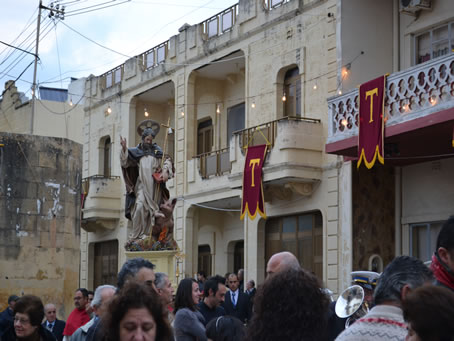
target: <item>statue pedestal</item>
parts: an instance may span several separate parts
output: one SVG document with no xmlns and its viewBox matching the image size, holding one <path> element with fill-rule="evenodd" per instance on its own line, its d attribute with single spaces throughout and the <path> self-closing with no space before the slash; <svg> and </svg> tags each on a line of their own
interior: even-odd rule
<svg viewBox="0 0 454 341">
<path fill-rule="evenodd" d="M 175 257 L 178 251 L 176 250 L 169 250 L 165 251 L 127 251 L 125 252 L 127 259 L 138 258 L 143 258 L 149 261 L 155 265 L 154 272 L 162 272 L 167 274 L 172 285 L 176 291 L 177 286 L 176 267 Z"/>
</svg>

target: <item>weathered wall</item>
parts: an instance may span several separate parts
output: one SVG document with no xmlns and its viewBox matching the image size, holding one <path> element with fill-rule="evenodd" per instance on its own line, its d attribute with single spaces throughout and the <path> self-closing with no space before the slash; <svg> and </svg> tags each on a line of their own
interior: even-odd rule
<svg viewBox="0 0 454 341">
<path fill-rule="evenodd" d="M 395 250 L 394 220 L 395 210 L 394 168 L 377 164 L 370 170 L 366 169 L 362 164 L 358 171 L 354 163 L 352 172 L 353 228 L 353 255 L 352 270 L 368 270 L 368 264 L 370 256 L 377 254 L 382 257 L 384 266 L 394 258 Z"/>
<path fill-rule="evenodd" d="M 73 308 L 73 293 L 79 284 L 80 238 L 80 190 L 82 155 L 82 145 L 65 139 L 4 133 L 0 133 L 0 143 L 4 145 L 0 150 L 0 309 L 5 308 L 7 297 L 11 294 L 33 294 L 41 297 L 44 303 L 52 302 L 57 305 L 57 315 L 61 318 L 66 317 Z"/>
</svg>

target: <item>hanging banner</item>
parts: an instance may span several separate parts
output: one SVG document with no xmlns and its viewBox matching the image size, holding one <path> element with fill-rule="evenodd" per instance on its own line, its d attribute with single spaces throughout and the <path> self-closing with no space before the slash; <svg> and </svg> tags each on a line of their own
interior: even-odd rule
<svg viewBox="0 0 454 341">
<path fill-rule="evenodd" d="M 358 151 L 358 158 L 357 167 L 359 168 L 363 160 L 367 168 L 371 169 L 374 165 L 377 158 L 381 164 L 384 164 L 384 96 L 386 76 L 382 76 L 361 85 L 359 89 L 359 128 Z"/>
<path fill-rule="evenodd" d="M 262 180 L 262 169 L 267 149 L 267 145 L 260 145 L 256 146 L 252 146 L 247 148 L 243 178 L 243 186 L 241 216 L 242 221 L 247 213 L 250 219 L 254 220 L 258 212 L 265 220 L 266 218 Z"/>
</svg>

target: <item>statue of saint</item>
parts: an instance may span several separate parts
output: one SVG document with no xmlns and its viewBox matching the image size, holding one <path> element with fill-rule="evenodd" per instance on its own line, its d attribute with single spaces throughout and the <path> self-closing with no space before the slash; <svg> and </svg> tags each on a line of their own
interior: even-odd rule
<svg viewBox="0 0 454 341">
<path fill-rule="evenodd" d="M 164 155 L 162 149 L 153 141 L 160 129 L 160 124 L 151 120 L 142 121 L 137 129 L 138 134 L 142 136 L 142 141 L 136 147 L 128 148 L 126 139 L 120 136 L 121 150 L 120 157 L 122 170 L 126 186 L 127 195 L 126 193 L 125 216 L 132 221 L 133 231 L 125 248 L 143 250 L 143 240 L 150 238 L 148 244 L 151 250 L 151 244 L 157 242 L 159 238 L 167 238 L 167 234 L 173 233 L 173 218 L 171 229 L 167 226 L 158 226 L 160 221 L 165 221 L 168 214 L 164 214 L 160 209 L 162 205 L 169 202 L 169 193 L 165 184 L 169 179 L 173 177 L 174 171 L 172 161 L 168 155 Z M 173 210 L 176 200 L 171 206 Z M 161 235 L 164 230 L 166 236 Z M 152 234 L 157 237 L 152 239 Z"/>
</svg>

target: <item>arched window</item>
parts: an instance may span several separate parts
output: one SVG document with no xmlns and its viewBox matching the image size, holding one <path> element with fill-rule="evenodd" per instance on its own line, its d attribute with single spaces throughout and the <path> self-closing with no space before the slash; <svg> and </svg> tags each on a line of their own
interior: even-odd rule
<svg viewBox="0 0 454 341">
<path fill-rule="evenodd" d="M 298 67 L 296 67 L 287 71 L 284 78 L 284 89 L 286 97 L 286 101 L 284 103 L 284 116 L 301 116 L 301 79 Z"/>
</svg>

